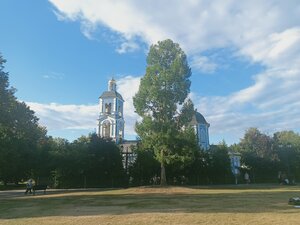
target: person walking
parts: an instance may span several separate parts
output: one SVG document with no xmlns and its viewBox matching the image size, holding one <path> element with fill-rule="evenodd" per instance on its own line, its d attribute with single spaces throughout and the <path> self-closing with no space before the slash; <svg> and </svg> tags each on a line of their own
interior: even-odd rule
<svg viewBox="0 0 300 225">
<path fill-rule="evenodd" d="M 246 183 L 247 184 L 251 183 L 250 182 L 249 174 L 246 172 L 244 175 L 244 179 Z"/>
<path fill-rule="evenodd" d="M 26 195 L 29 191 L 30 195 L 32 192 L 32 187 L 33 183 L 32 185 L 32 179 L 29 179 L 26 184 L 26 189 L 25 193 Z"/>
<path fill-rule="evenodd" d="M 278 183 L 281 184 L 282 184 L 282 172 L 280 170 L 278 173 Z"/>
</svg>

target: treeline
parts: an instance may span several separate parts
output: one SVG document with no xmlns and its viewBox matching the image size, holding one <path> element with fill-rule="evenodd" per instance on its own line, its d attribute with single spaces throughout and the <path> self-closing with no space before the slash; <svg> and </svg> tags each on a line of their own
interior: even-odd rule
<svg viewBox="0 0 300 225">
<path fill-rule="evenodd" d="M 292 131 L 285 131 L 277 132 L 270 136 L 261 132 L 256 128 L 249 128 L 245 133 L 239 144 L 233 145 L 232 149 L 237 152 L 241 153 L 242 159 L 242 171 L 249 171 L 251 179 L 252 177 L 253 182 L 273 182 L 275 181 L 282 182 L 278 179 L 288 179 L 290 184 L 300 180 L 300 135 Z"/>
<path fill-rule="evenodd" d="M 232 183 L 234 179 L 231 169 L 227 146 L 223 142 L 219 145 L 214 146 L 209 150 L 205 151 L 198 148 L 194 149 L 193 153 L 190 155 L 190 159 L 186 161 L 176 161 L 167 165 L 166 167 L 167 175 L 167 183 L 175 185 L 189 185 L 212 184 L 217 184 Z M 139 185 L 160 184 L 160 164 L 155 157 L 153 150 L 146 150 L 140 146 L 136 151 L 137 156 L 136 160 L 129 168 L 131 180 L 131 185 Z"/>
<path fill-rule="evenodd" d="M 283 182 L 283 179 L 288 179 L 290 184 L 300 180 L 300 135 L 292 131 L 285 131 L 277 132 L 270 136 L 261 132 L 256 128 L 249 128 L 245 133 L 243 137 L 238 144 L 227 146 L 224 141 L 217 145 L 212 145 L 209 150 L 204 150 L 198 149 L 194 151 L 192 159 L 188 163 L 179 162 L 171 164 L 166 168 L 168 184 L 187 184 L 191 185 L 210 184 L 218 184 L 235 183 L 235 178 L 232 169 L 229 153 L 240 156 L 240 167 L 236 168 L 241 172 L 237 175 L 238 183 L 245 183 L 243 175 L 247 172 L 250 176 L 251 183 L 270 183 Z M 137 157 L 136 161 L 130 168 L 130 173 L 133 178 L 132 183 L 135 185 L 146 185 L 154 183 L 153 178 L 159 176 L 160 169 L 160 165 L 155 158 L 155 154 L 150 150 L 146 150 L 141 147 L 137 150 Z"/>
<path fill-rule="evenodd" d="M 122 161 L 122 157 L 119 149 L 114 142 L 100 138 L 96 134 L 92 134 L 87 137 L 83 136 L 71 143 L 64 139 L 48 137 L 46 136 L 39 140 L 37 144 L 29 150 L 23 147 L 19 143 L 13 150 L 11 145 L 5 147 L 1 144 L 1 160 L 10 163 L 0 163 L 0 179 L 4 184 L 11 183 L 17 184 L 30 178 L 34 179 L 36 183 L 48 185 L 55 188 L 74 188 L 97 187 L 120 187 L 126 184 L 127 177 L 123 168 Z"/>
<path fill-rule="evenodd" d="M 56 188 L 65 188 L 108 187 L 119 187 L 126 184 L 126 178 L 122 163 L 122 157 L 119 149 L 114 142 L 100 138 L 95 134 L 92 134 L 87 137 L 83 136 L 76 140 L 70 143 L 66 139 L 48 137 L 41 147 L 40 154 L 36 155 L 35 161 L 39 165 L 31 171 L 28 175 L 40 183 L 46 183 Z"/>
</svg>

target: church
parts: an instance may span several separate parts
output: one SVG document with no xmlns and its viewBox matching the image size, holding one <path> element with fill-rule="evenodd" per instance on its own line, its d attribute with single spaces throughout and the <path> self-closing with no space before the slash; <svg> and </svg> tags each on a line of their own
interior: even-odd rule
<svg viewBox="0 0 300 225">
<path fill-rule="evenodd" d="M 107 91 L 104 91 L 99 98 L 99 104 L 100 112 L 98 120 L 98 125 L 97 132 L 100 137 L 110 138 L 120 145 L 126 155 L 128 154 L 129 150 L 129 145 L 136 145 L 137 141 L 124 140 L 124 125 L 125 127 L 124 114 L 123 109 L 124 101 L 120 93 L 117 92 L 117 85 L 115 80 L 111 79 L 108 83 L 108 87 Z M 190 124 L 194 129 L 197 137 L 198 144 L 202 149 L 207 150 L 209 149 L 209 134 L 208 129 L 210 125 L 205 119 L 203 115 L 196 111 L 194 115 Z"/>
<path fill-rule="evenodd" d="M 123 107 L 124 101 L 121 95 L 117 92 L 116 87 L 116 81 L 112 78 L 108 83 L 108 90 L 103 92 L 99 99 L 100 112 L 98 122 L 98 136 L 107 138 L 111 138 L 113 140 L 118 144 L 123 142 L 124 138 L 124 125 L 125 123 L 123 113 Z"/>
<path fill-rule="evenodd" d="M 108 87 L 107 91 L 104 91 L 99 98 L 99 107 L 100 111 L 98 121 L 97 132 L 98 136 L 111 139 L 116 142 L 119 146 L 121 150 L 123 158 L 123 167 L 127 170 L 129 165 L 134 162 L 136 156 L 131 149 L 138 144 L 138 140 L 124 140 L 124 128 L 125 124 L 124 115 L 127 113 L 123 111 L 124 101 L 121 94 L 117 92 L 117 85 L 115 80 L 111 79 L 108 83 Z M 207 150 L 210 148 L 209 139 L 209 130 L 210 124 L 206 120 L 203 115 L 196 110 L 189 125 L 194 129 L 197 138 L 198 146 L 202 148 L 200 149 Z M 235 176 L 239 173 L 238 169 L 240 165 L 240 156 L 233 152 L 229 152 L 229 156 L 231 161 L 231 166 L 232 172 Z"/>
</svg>

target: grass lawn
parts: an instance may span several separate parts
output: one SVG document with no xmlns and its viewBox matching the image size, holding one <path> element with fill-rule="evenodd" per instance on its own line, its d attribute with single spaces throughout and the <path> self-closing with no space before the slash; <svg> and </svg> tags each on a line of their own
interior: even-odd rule
<svg viewBox="0 0 300 225">
<path fill-rule="evenodd" d="M 41 225 L 48 224 L 117 224 L 134 224 L 138 225 L 149 224 L 226 224 L 230 225 L 239 224 L 281 224 L 300 224 L 300 210 L 287 204 L 290 197 L 300 196 L 300 186 L 245 185 L 243 186 L 223 186 L 201 187 L 145 187 L 111 190 L 52 191 L 45 195 L 41 192 L 34 196 L 30 195 L 25 195 L 21 192 L 12 194 L 8 192 L 0 192 L 0 224 L 37 224 Z"/>
</svg>

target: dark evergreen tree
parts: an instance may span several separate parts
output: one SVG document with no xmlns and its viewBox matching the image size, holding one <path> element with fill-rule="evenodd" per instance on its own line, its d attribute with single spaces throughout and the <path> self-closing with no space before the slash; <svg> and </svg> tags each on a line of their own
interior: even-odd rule
<svg viewBox="0 0 300 225">
<path fill-rule="evenodd" d="M 209 160 L 208 167 L 209 179 L 210 183 L 217 184 L 232 183 L 234 179 L 233 180 L 233 175 L 231 171 L 230 163 L 230 159 L 228 153 L 228 148 L 224 141 L 221 144 L 215 145 L 211 147 L 208 153 Z"/>
<path fill-rule="evenodd" d="M 157 184 L 160 170 L 160 166 L 159 162 L 155 159 L 155 156 L 153 150 L 149 149 L 143 149 L 140 145 L 136 150 L 135 148 L 136 159 L 132 165 L 130 165 L 129 170 L 130 181 L 130 185 L 142 185 Z"/>
</svg>

